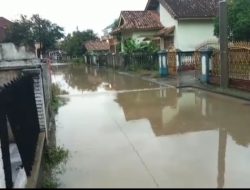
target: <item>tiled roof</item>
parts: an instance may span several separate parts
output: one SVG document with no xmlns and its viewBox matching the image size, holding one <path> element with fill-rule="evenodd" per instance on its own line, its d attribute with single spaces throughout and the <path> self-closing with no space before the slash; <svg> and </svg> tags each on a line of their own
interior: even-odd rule
<svg viewBox="0 0 250 190">
<path fill-rule="evenodd" d="M 122 11 L 120 16 L 123 22 L 124 23 L 114 31 L 113 30 L 113 34 L 122 31 L 133 31 L 138 30 L 136 31 L 147 30 L 155 30 L 162 29 L 163 27 L 160 21 L 160 19 L 159 14 L 155 11 Z"/>
<path fill-rule="evenodd" d="M 157 36 L 167 36 L 171 34 L 175 31 L 175 26 L 171 26 L 173 27 L 168 27 L 160 30 L 156 35 Z"/>
<path fill-rule="evenodd" d="M 0 17 L 0 26 L 1 28 L 5 28 L 9 27 L 12 23 L 12 22 L 8 20 L 3 17 Z"/>
<path fill-rule="evenodd" d="M 147 10 L 155 10 L 157 6 L 157 2 L 160 2 L 168 11 L 173 17 L 178 19 L 193 18 L 208 18 L 215 17 L 217 14 L 219 0 L 149 0 L 146 7 Z"/>
<path fill-rule="evenodd" d="M 3 42 L 6 37 L 6 30 L 12 23 L 12 22 L 8 20 L 3 17 L 0 17 L 0 42 Z"/>
<path fill-rule="evenodd" d="M 106 51 L 110 50 L 109 42 L 108 44 L 106 41 L 101 41 L 97 40 L 95 41 L 89 41 L 84 44 L 88 52 L 89 51 Z"/>
</svg>

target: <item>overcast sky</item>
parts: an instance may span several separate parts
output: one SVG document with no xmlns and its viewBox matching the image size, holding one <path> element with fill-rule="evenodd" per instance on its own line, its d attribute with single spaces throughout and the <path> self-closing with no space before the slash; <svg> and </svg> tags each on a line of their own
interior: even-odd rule
<svg viewBox="0 0 250 190">
<path fill-rule="evenodd" d="M 119 17 L 121 10 L 144 10 L 147 0 L 41 0 L 40 3 L 36 0 L 1 0 L 0 11 L 0 16 L 4 17 L 10 20 L 20 19 L 20 14 L 24 14 L 30 17 L 33 14 L 39 14 L 43 18 L 45 18 L 65 28 L 65 34 L 70 33 L 78 28 L 79 30 L 92 29 L 97 33 L 101 35 L 104 28 L 112 23 L 115 19 Z"/>
</svg>

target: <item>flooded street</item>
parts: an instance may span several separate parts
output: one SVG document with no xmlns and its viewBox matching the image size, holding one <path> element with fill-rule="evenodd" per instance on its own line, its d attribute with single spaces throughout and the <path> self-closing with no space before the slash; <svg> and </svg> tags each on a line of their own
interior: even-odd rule
<svg viewBox="0 0 250 190">
<path fill-rule="evenodd" d="M 116 73 L 112 71 L 99 68 L 75 67 L 53 67 L 52 81 L 61 89 L 61 97 L 65 103 L 59 110 L 56 119 L 57 130 L 56 135 L 57 145 L 63 146 L 69 150 L 71 155 L 64 172 L 60 177 L 63 188 L 143 188 L 160 187 L 173 188 L 177 187 L 190 188 L 200 187 L 205 188 L 228 187 L 250 187 L 250 115 L 250 103 L 245 101 L 194 89 L 178 89 L 171 87 L 165 87 L 136 78 Z"/>
</svg>

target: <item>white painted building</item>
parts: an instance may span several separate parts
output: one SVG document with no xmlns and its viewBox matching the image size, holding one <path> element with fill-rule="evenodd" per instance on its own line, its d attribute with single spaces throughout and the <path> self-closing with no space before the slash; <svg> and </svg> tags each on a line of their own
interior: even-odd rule
<svg viewBox="0 0 250 190">
<path fill-rule="evenodd" d="M 218 5 L 218 0 L 148 0 L 148 2 L 145 11 L 152 10 L 159 12 L 161 24 L 166 27 L 157 33 L 161 38 L 161 49 L 167 49 L 171 47 L 183 51 L 194 51 L 198 45 L 206 41 L 216 39 L 214 35 L 214 19 L 217 13 Z"/>
</svg>

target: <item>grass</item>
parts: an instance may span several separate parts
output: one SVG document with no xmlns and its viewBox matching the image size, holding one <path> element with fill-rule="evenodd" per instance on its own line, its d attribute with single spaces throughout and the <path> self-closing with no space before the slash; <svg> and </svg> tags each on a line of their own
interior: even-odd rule
<svg viewBox="0 0 250 190">
<path fill-rule="evenodd" d="M 82 58 L 74 58 L 76 59 L 72 59 L 72 63 L 78 65 L 80 65 L 85 64 L 85 60 Z"/>
<path fill-rule="evenodd" d="M 57 176 L 63 173 L 64 169 L 64 167 L 68 159 L 69 155 L 69 151 L 62 147 L 58 146 L 46 146 L 45 149 L 44 154 L 43 175 L 42 184 L 42 188 L 58 188 L 60 185 L 59 181 Z M 59 98 L 58 95 L 69 94 L 65 91 L 60 89 L 60 88 L 61 87 L 56 84 L 52 84 L 51 92 L 52 94 L 51 104 L 52 112 L 57 113 L 60 106 L 65 105 L 67 101 L 67 98 Z"/>
<path fill-rule="evenodd" d="M 59 100 L 61 99 L 58 98 L 58 95 L 69 94 L 66 91 L 62 90 L 61 90 L 59 86 L 55 84 L 52 84 L 52 93 L 51 106 L 54 113 L 57 113 L 59 108 L 59 107 L 63 105 L 63 102 Z"/>
<path fill-rule="evenodd" d="M 69 151 L 63 148 L 63 147 L 58 146 L 56 147 L 47 147 L 44 154 L 45 162 L 45 173 L 44 178 L 42 184 L 42 188 L 58 188 L 60 185 L 60 183 L 57 177 L 59 175 L 57 174 L 62 174 L 64 170 L 64 167 L 68 159 L 69 155 Z"/>
</svg>

